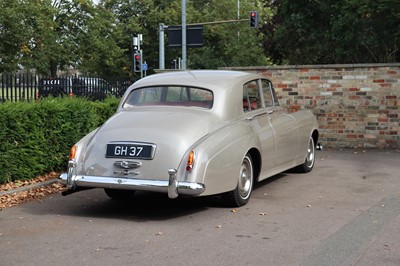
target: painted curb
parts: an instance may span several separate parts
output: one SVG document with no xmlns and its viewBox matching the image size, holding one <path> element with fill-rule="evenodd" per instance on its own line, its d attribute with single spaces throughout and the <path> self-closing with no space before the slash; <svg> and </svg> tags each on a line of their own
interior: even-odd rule
<svg viewBox="0 0 400 266">
<path fill-rule="evenodd" d="M 57 182 L 57 179 L 52 179 L 50 180 L 45 181 L 38 183 L 33 184 L 25 186 L 24 186 L 6 191 L 4 191 L 0 192 L 0 197 L 2 196 L 9 195 L 20 192 L 29 190 L 29 189 L 42 187 L 43 186 L 47 186 L 56 182 Z"/>
</svg>

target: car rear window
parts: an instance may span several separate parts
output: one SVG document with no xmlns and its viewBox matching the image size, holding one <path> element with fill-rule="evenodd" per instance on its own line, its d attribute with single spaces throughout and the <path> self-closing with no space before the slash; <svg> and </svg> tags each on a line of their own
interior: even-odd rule
<svg viewBox="0 0 400 266">
<path fill-rule="evenodd" d="M 130 108 L 136 106 L 173 106 L 196 107 L 211 109 L 213 105 L 213 93 L 209 90 L 200 88 L 181 86 L 159 86 L 155 87 L 151 87 L 139 88 L 131 91 L 123 104 L 123 108 Z"/>
</svg>

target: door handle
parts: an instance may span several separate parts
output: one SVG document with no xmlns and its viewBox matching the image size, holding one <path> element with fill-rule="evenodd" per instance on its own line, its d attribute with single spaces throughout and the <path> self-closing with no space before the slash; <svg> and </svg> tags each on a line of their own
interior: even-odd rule
<svg viewBox="0 0 400 266">
<path fill-rule="evenodd" d="M 255 119 L 257 117 L 263 116 L 267 114 L 263 112 L 264 113 L 257 114 L 253 116 L 245 118 L 247 121 L 251 121 Z"/>
</svg>

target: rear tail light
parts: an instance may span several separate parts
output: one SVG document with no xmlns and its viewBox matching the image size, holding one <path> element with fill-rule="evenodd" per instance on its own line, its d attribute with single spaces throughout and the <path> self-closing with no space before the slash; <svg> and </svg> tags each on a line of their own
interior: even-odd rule
<svg viewBox="0 0 400 266">
<path fill-rule="evenodd" d="M 188 158 L 186 167 L 186 171 L 190 173 L 192 171 L 194 163 L 195 155 L 194 151 L 191 151 Z"/>
<path fill-rule="evenodd" d="M 76 155 L 76 151 L 77 147 L 75 145 L 71 148 L 69 156 L 70 161 L 71 160 L 73 160 L 74 159 Z"/>
</svg>

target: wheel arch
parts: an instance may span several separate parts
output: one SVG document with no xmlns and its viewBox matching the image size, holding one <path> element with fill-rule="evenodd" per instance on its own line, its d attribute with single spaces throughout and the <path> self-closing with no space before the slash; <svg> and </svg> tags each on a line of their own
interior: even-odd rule
<svg viewBox="0 0 400 266">
<path fill-rule="evenodd" d="M 311 137 L 312 137 L 314 141 L 314 145 L 316 146 L 318 145 L 319 133 L 317 129 L 314 129 L 314 130 L 311 135 Z"/>
<path fill-rule="evenodd" d="M 254 181 L 258 181 L 261 171 L 262 162 L 261 155 L 260 151 L 256 148 L 252 147 L 248 152 L 251 156 L 253 166 L 253 170 L 254 176 L 253 174 Z"/>
<path fill-rule="evenodd" d="M 201 147 L 198 154 L 203 156 L 197 158 L 198 168 L 193 171 L 198 171 L 197 178 L 203 177 L 195 182 L 203 182 L 206 186 L 206 191 L 201 195 L 209 195 L 223 193 L 234 189 L 237 185 L 237 174 L 244 156 L 249 152 L 252 160 L 254 174 L 257 178 L 253 177 L 253 181 L 257 181 L 261 167 L 261 156 L 259 150 L 260 144 L 254 134 L 252 128 L 244 124 L 238 124 L 221 130 L 215 134 L 211 141 L 211 137 L 202 142 L 198 148 Z"/>
</svg>

